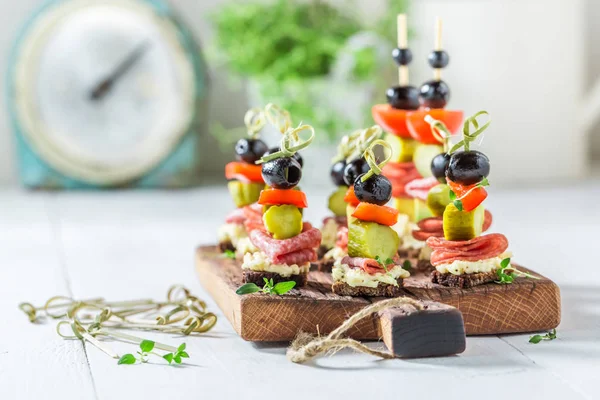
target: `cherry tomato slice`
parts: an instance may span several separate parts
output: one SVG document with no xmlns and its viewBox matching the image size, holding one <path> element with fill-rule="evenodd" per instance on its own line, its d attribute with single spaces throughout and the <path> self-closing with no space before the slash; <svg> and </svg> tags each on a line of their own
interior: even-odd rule
<svg viewBox="0 0 600 400">
<path fill-rule="evenodd" d="M 259 165 L 255 165 L 243 162 L 231 162 L 226 165 L 225 170 L 225 175 L 228 180 L 237 179 L 243 182 L 247 182 L 264 183 L 261 172 L 262 172 L 262 167 Z"/>
<path fill-rule="evenodd" d="M 430 126 L 424 119 L 427 114 L 434 118 L 443 122 L 451 133 L 455 134 L 462 125 L 464 112 L 463 111 L 440 109 L 424 109 L 411 112 L 407 117 L 406 125 L 411 136 L 413 138 L 421 143 L 428 144 L 441 144 L 432 134 Z"/>
<path fill-rule="evenodd" d="M 381 126 L 385 131 L 398 136 L 406 138 L 411 138 L 406 122 L 408 113 L 414 112 L 411 110 L 406 110 L 396 109 L 387 104 L 377 104 L 372 107 L 372 115 L 375 122 Z"/>
<path fill-rule="evenodd" d="M 301 191 L 293 189 L 277 189 L 269 188 L 261 191 L 258 204 L 265 205 L 293 205 L 299 208 L 305 208 L 308 206 L 305 193 Z"/>
</svg>

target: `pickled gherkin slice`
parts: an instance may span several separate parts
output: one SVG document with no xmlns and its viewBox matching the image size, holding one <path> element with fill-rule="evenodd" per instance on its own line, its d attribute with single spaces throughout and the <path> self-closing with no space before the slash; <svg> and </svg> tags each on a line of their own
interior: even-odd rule
<svg viewBox="0 0 600 400">
<path fill-rule="evenodd" d="M 443 152 L 443 148 L 441 145 L 429 144 L 423 144 L 419 143 L 416 147 L 413 156 L 413 160 L 416 168 L 423 178 L 425 178 L 433 176 L 431 169 L 431 163 L 434 157 Z"/>
<path fill-rule="evenodd" d="M 405 138 L 394 135 L 389 133 L 385 135 L 385 141 L 391 146 L 392 152 L 392 157 L 391 161 L 396 162 L 408 162 L 412 161 L 415 148 L 418 142 L 411 138 Z"/>
<path fill-rule="evenodd" d="M 415 221 L 414 204 L 414 199 L 407 197 L 398 197 L 394 199 L 394 206 L 400 213 L 408 216 L 410 221 Z"/>
<path fill-rule="evenodd" d="M 341 186 L 333 193 L 332 193 L 328 200 L 328 207 L 334 214 L 334 215 L 342 217 L 346 215 L 346 204 L 344 200 L 345 195 L 348 189 L 348 186 Z"/>
<path fill-rule="evenodd" d="M 451 203 L 449 195 L 450 189 L 448 185 L 444 184 L 439 185 L 435 186 L 429 190 L 427 198 L 427 205 L 430 210 L 434 216 L 442 216 L 445 210 L 447 205 Z"/>
<path fill-rule="evenodd" d="M 362 257 L 375 259 L 378 255 L 383 260 L 394 257 L 397 253 L 400 241 L 397 233 L 390 227 L 378 224 L 373 222 L 356 221 L 349 225 L 348 246 L 348 255 L 351 257 Z"/>
<path fill-rule="evenodd" d="M 303 228 L 302 215 L 298 207 L 291 205 L 270 206 L 263 215 L 263 221 L 267 230 L 273 237 L 275 239 L 281 240 L 293 237 L 301 233 Z"/>
<path fill-rule="evenodd" d="M 418 198 L 414 198 L 414 221 L 412 222 L 418 222 L 426 218 L 432 217 L 433 215 L 426 203 L 426 202 Z"/>
<path fill-rule="evenodd" d="M 468 212 L 458 210 L 454 204 L 451 203 L 447 205 L 443 214 L 443 224 L 444 236 L 446 240 L 458 241 L 463 240 L 469 240 L 481 235 L 484 221 L 485 210 L 482 204 L 472 211 Z"/>
<path fill-rule="evenodd" d="M 229 181 L 228 184 L 228 188 L 232 197 L 236 207 L 243 207 L 254 203 L 258 201 L 261 192 L 264 188 L 264 184 L 260 183 L 251 183 L 236 181 Z"/>
</svg>

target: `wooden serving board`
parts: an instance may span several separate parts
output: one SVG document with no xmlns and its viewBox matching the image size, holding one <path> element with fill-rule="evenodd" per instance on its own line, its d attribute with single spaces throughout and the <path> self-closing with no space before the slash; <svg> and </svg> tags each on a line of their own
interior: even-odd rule
<svg viewBox="0 0 600 400">
<path fill-rule="evenodd" d="M 215 301 L 240 336 L 247 341 L 291 341 L 300 330 L 315 334 L 327 334 L 337 327 L 350 316 L 372 302 L 382 298 L 361 298 L 334 295 L 331 291 L 332 278 L 329 273 L 314 271 L 309 272 L 309 282 L 306 287 L 293 290 L 282 296 L 255 294 L 240 296 L 235 293 L 236 289 L 243 284 L 240 261 L 224 258 L 213 245 L 197 249 L 196 267 L 202 284 Z M 406 296 L 424 300 L 432 300 L 456 307 L 462 312 L 467 335 L 503 334 L 549 330 L 558 326 L 561 315 L 560 294 L 558 286 L 550 280 L 534 272 L 521 267 L 525 271 L 529 272 L 542 279 L 517 278 L 513 284 L 503 285 L 491 283 L 468 289 L 450 288 L 431 283 L 428 276 L 417 274 L 404 280 L 404 291 Z M 361 340 L 378 340 L 381 336 L 377 316 L 359 322 L 349 333 L 349 337 Z"/>
</svg>

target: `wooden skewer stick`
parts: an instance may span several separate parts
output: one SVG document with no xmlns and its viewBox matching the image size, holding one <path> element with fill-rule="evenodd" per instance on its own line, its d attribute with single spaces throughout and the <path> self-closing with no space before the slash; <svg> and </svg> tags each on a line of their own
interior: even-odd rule
<svg viewBox="0 0 600 400">
<path fill-rule="evenodd" d="M 397 32 L 398 48 L 403 49 L 408 48 L 407 39 L 407 21 L 406 14 L 397 14 Z M 409 73 L 408 66 L 404 66 L 400 65 L 399 68 L 399 86 L 408 86 L 409 82 Z"/>
<path fill-rule="evenodd" d="M 442 49 L 442 20 L 439 16 L 436 19 L 436 36 L 434 50 L 437 51 L 441 51 Z M 440 68 L 436 68 L 435 70 L 434 68 L 434 78 L 437 82 L 441 80 L 441 70 Z"/>
</svg>

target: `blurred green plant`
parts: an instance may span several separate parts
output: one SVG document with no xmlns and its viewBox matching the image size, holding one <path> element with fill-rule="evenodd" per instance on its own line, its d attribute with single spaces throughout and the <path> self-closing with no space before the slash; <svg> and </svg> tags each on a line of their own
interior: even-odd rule
<svg viewBox="0 0 600 400">
<path fill-rule="evenodd" d="M 228 3 L 211 17 L 216 33 L 215 46 L 233 72 L 245 78 L 251 78 L 257 86 L 260 96 L 290 111 L 295 123 L 302 121 L 317 126 L 330 142 L 345 131 L 354 128 L 338 114 L 314 105 L 315 81 L 325 77 L 330 73 L 337 56 L 350 37 L 361 31 L 372 30 L 391 42 L 390 47 L 395 43 L 396 15 L 407 10 L 408 0 L 387 0 L 387 13 L 370 27 L 349 12 L 357 8 L 349 4 L 342 10 L 334 7 L 323 1 L 315 0 L 309 2 L 300 0 L 275 0 L 270 2 Z M 375 50 L 367 48 L 353 52 L 355 63 L 349 80 L 356 82 L 365 82 L 377 75 L 378 64 Z M 324 84 L 320 96 L 330 96 Z M 219 133 L 218 138 L 229 137 Z"/>
</svg>

